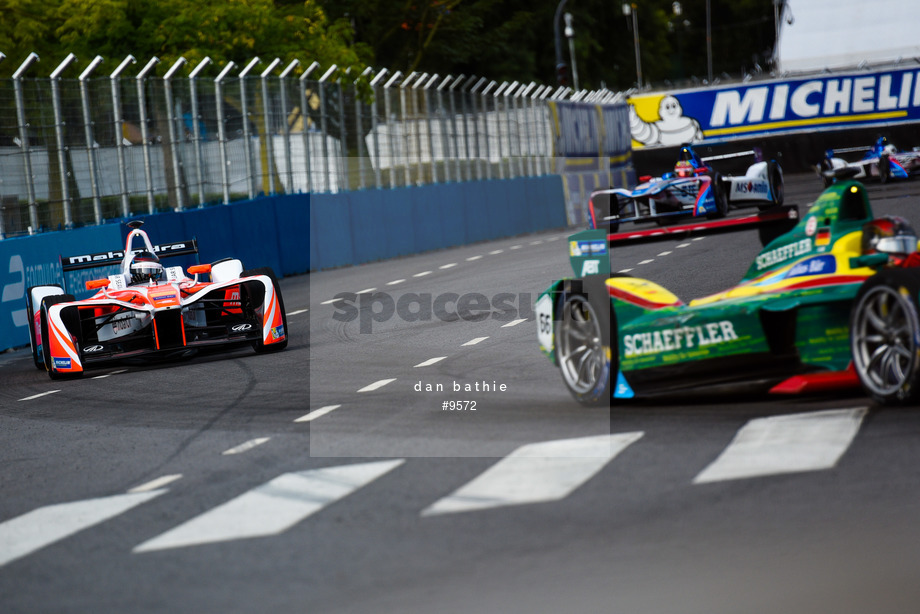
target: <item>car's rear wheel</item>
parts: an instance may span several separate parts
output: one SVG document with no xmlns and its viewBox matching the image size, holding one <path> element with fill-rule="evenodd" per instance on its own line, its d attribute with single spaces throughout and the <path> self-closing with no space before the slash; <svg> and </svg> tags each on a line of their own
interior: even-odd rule
<svg viewBox="0 0 920 614">
<path fill-rule="evenodd" d="M 726 194 L 721 175 L 717 174 L 712 177 L 712 186 L 713 196 L 717 210 L 706 216 L 711 219 L 723 218 L 729 213 L 729 207 L 728 198 Z"/>
<path fill-rule="evenodd" d="M 779 165 L 776 161 L 772 160 L 768 162 L 767 169 L 768 178 L 770 190 L 773 198 L 772 205 L 768 204 L 760 207 L 762 209 L 768 208 L 773 205 L 782 205 L 784 201 L 784 182 L 781 169 Z"/>
<path fill-rule="evenodd" d="M 824 173 L 833 171 L 833 163 L 829 158 L 825 157 L 820 163 L 821 176 L 823 181 L 823 185 L 825 189 L 829 187 L 833 184 L 834 180 L 834 176 L 826 174 Z"/>
<path fill-rule="evenodd" d="M 252 342 L 253 349 L 258 353 L 266 353 L 279 351 L 285 349 L 288 344 L 289 335 L 285 309 L 282 295 L 278 281 L 273 271 L 270 267 L 264 267 L 243 271 L 241 275 L 242 278 L 253 276 L 264 275 L 270 278 L 272 283 L 274 292 L 278 302 L 278 306 L 281 313 L 282 325 L 284 333 L 284 339 L 279 342 L 265 345 L 261 331 L 258 340 Z"/>
<path fill-rule="evenodd" d="M 890 177 L 890 162 L 888 154 L 883 154 L 879 156 L 878 169 L 879 179 L 882 184 L 887 183 Z"/>
<path fill-rule="evenodd" d="M 906 404 L 916 401 L 920 392 L 920 322 L 918 315 L 918 293 L 920 289 L 920 280 L 914 271 L 884 271 L 866 281 L 857 295 L 851 315 L 851 346 L 854 367 L 866 393 L 877 402 L 884 404 Z"/>
<path fill-rule="evenodd" d="M 565 384 L 574 399 L 584 406 L 593 406 L 609 404 L 611 397 L 611 380 L 617 368 L 617 350 L 615 338 L 610 332 L 613 324 L 610 300 L 603 283 L 605 276 L 586 278 L 583 285 L 576 282 L 569 283 L 562 295 L 558 321 L 556 325 L 556 357 Z"/>
<path fill-rule="evenodd" d="M 38 370 L 46 370 L 44 359 L 42 353 L 42 348 L 38 345 L 35 330 L 35 322 L 34 318 L 43 298 L 47 296 L 51 296 L 61 294 L 64 290 L 59 286 L 33 286 L 28 288 L 26 292 L 30 346 L 33 362 Z"/>
</svg>

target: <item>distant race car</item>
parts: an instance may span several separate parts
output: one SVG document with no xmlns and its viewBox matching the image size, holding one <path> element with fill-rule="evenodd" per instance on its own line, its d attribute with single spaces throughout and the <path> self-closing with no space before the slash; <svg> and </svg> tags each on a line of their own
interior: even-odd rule
<svg viewBox="0 0 920 614">
<path fill-rule="evenodd" d="M 685 396 L 692 393 L 787 393 L 819 391 L 859 385 L 880 404 L 916 403 L 920 397 L 920 262 L 917 235 L 903 218 L 874 218 L 862 183 L 847 181 L 835 183 L 823 193 L 793 229 L 765 246 L 736 287 L 686 303 L 654 282 L 623 275 L 598 274 L 556 281 L 536 301 L 539 347 L 560 369 L 563 381 L 574 398 L 583 405 L 615 403 L 628 399 L 658 395 Z M 600 260 L 609 258 L 601 231 L 584 231 L 569 238 L 574 271 L 600 270 Z"/>
<path fill-rule="evenodd" d="M 819 166 L 819 172 L 826 188 L 837 178 L 876 179 L 883 183 L 893 178 L 906 179 L 920 170 L 920 151 L 901 152 L 893 145 L 889 143 L 886 137 L 881 136 L 872 147 L 861 147 L 827 150 Z M 856 161 L 850 162 L 838 157 L 838 153 L 865 152 L 862 158 Z"/>
<path fill-rule="evenodd" d="M 288 342 L 286 316 L 278 283 L 270 267 L 243 271 L 241 261 L 234 259 L 190 266 L 187 274 L 178 266 L 163 268 L 157 253 L 167 256 L 197 253 L 196 241 L 153 246 L 138 220 L 130 223 L 124 252 L 107 252 L 62 258 L 63 272 L 122 263 L 118 274 L 85 282 L 87 290 L 99 290 L 90 298 L 78 301 L 60 285 L 32 286 L 26 292 L 32 355 L 36 367 L 47 371 L 52 379 L 82 376 L 85 370 L 101 363 L 142 358 L 171 358 L 187 356 L 204 349 L 226 349 L 248 343 L 259 353 L 284 349 Z M 135 250 L 131 244 L 138 237 L 143 245 Z M 198 281 L 202 274 L 209 274 L 210 282 Z"/>
<path fill-rule="evenodd" d="M 640 178 L 641 183 L 632 189 L 614 188 L 595 191 L 591 194 L 589 204 L 589 228 L 606 230 L 616 232 L 622 222 L 653 220 L 663 225 L 677 216 L 706 216 L 712 218 L 725 217 L 731 205 L 754 204 L 763 209 L 782 204 L 784 199 L 784 185 L 781 167 L 775 160 L 763 161 L 758 151 L 699 158 L 689 144 L 680 148 L 674 171 L 655 178 L 645 176 Z M 707 163 L 716 160 L 738 157 L 754 154 L 756 162 L 748 168 L 744 176 L 724 176 L 714 171 Z"/>
</svg>

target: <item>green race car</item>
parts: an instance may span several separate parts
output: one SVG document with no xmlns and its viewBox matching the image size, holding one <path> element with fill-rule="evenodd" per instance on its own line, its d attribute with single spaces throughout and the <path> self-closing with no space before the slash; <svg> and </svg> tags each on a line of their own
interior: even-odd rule
<svg viewBox="0 0 920 614">
<path fill-rule="evenodd" d="M 586 231 L 569 237 L 570 258 L 577 278 L 557 281 L 536 300 L 538 339 L 542 350 L 560 369 L 566 386 L 577 401 L 586 405 L 611 404 L 621 400 L 658 395 L 684 396 L 689 392 L 716 393 L 761 392 L 788 393 L 825 390 L 861 384 L 867 394 L 879 403 L 898 404 L 916 401 L 920 392 L 920 267 L 916 235 L 904 219 L 893 217 L 874 218 L 863 185 L 853 180 L 832 184 L 790 231 L 767 243 L 736 287 L 685 304 L 666 289 L 650 281 L 622 275 L 610 275 L 606 236 L 603 231 Z"/>
</svg>

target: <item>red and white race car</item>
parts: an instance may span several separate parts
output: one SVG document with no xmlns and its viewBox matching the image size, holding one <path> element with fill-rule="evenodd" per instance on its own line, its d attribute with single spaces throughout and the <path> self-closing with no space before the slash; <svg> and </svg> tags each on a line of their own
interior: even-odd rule
<svg viewBox="0 0 920 614">
<path fill-rule="evenodd" d="M 154 247 L 138 221 L 132 221 L 124 250 L 62 258 L 64 275 L 69 271 L 121 264 L 119 273 L 85 282 L 87 290 L 99 290 L 89 299 L 77 300 L 60 285 L 30 286 L 26 297 L 31 318 L 30 339 L 33 358 L 37 368 L 46 370 L 52 379 L 80 376 L 95 364 L 142 357 L 170 358 L 187 356 L 206 348 L 229 348 L 249 343 L 258 353 L 283 350 L 288 342 L 284 305 L 276 277 L 269 267 L 243 271 L 242 263 L 235 258 L 190 266 L 186 275 L 181 266 L 162 267 L 159 257 L 198 253 L 195 240 Z M 138 249 L 131 248 L 136 237 L 144 244 Z M 209 274 L 210 282 L 198 280 L 203 274 Z"/>
</svg>

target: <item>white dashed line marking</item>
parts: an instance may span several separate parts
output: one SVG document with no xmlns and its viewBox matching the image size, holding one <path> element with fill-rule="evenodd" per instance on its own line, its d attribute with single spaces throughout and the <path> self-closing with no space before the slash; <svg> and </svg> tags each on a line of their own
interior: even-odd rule
<svg viewBox="0 0 920 614">
<path fill-rule="evenodd" d="M 441 361 L 447 358 L 446 356 L 440 356 L 442 357 L 437 357 L 429 359 L 425 361 L 413 366 L 416 368 L 429 366 Z"/>
<path fill-rule="evenodd" d="M 36 399 L 48 395 L 55 393 L 60 392 L 60 390 L 52 390 L 45 392 L 36 394 L 25 398 L 19 399 L 21 401 L 26 401 Z"/>
<path fill-rule="evenodd" d="M 502 328 L 511 327 L 515 326 L 522 323 L 526 321 L 526 319 L 517 319 L 502 325 Z"/>
<path fill-rule="evenodd" d="M 518 244 L 519 245 L 514 245 L 509 248 L 511 250 L 515 250 L 519 249 L 523 247 L 522 245 Z"/>
<path fill-rule="evenodd" d="M 171 475 L 165 475 L 133 488 L 127 491 L 130 494 L 152 491 L 169 484 L 182 478 L 183 474 L 173 474 Z"/>
<path fill-rule="evenodd" d="M 690 246 L 690 243 L 684 243 L 677 245 L 677 248 L 684 248 Z"/>
<path fill-rule="evenodd" d="M 661 257 L 669 255 L 673 252 L 670 251 L 666 251 L 664 252 L 660 253 L 659 252 L 658 257 Z"/>
<path fill-rule="evenodd" d="M 693 241 L 699 241 L 705 239 L 705 237 L 696 237 L 691 240 Z"/>
<path fill-rule="evenodd" d="M 294 420 L 295 423 L 309 422 L 313 420 L 329 413 L 341 407 L 341 403 L 333 405 L 325 406 L 312 411 L 305 415 Z"/>
<path fill-rule="evenodd" d="M 413 277 L 417 277 L 415 278 L 422 277 L 428 275 L 432 273 L 432 271 L 428 270 L 430 271 L 424 271 L 413 275 Z"/>
<path fill-rule="evenodd" d="M 457 266 L 457 263 L 448 263 L 450 264 L 446 264 L 439 267 L 439 269 L 443 269 L 442 270 L 451 268 Z"/>
<path fill-rule="evenodd" d="M 404 279 L 399 279 L 395 280 L 389 282 L 388 281 L 386 285 L 395 285 L 407 281 Z"/>
<path fill-rule="evenodd" d="M 376 291 L 376 287 L 371 287 L 373 288 L 368 288 L 360 291 L 355 294 L 361 295 L 359 294 L 365 294 L 370 293 Z"/>
<path fill-rule="evenodd" d="M 533 246 L 540 245 L 544 242 L 541 240 L 536 240 L 538 241 L 533 241 L 529 244 Z"/>
<path fill-rule="evenodd" d="M 559 239 L 559 237 L 551 237 L 547 239 L 547 241 L 551 242 Z"/>
<path fill-rule="evenodd" d="M 634 269 L 630 268 L 626 268 L 626 269 L 619 270 L 618 273 L 628 273 L 632 271 Z"/>
<path fill-rule="evenodd" d="M 478 255 L 467 258 L 466 257 L 466 261 L 474 261 L 483 258 L 483 255 Z"/>
<path fill-rule="evenodd" d="M 342 301 L 345 299 L 343 298 L 338 297 L 325 301 L 324 301 L 320 304 L 324 305 L 327 305 Z"/>
<path fill-rule="evenodd" d="M 470 346 L 478 344 L 485 340 L 489 338 L 488 336 L 484 337 L 478 337 L 471 340 L 461 345 L 464 346 Z"/>
<path fill-rule="evenodd" d="M 233 455 L 243 453 L 265 443 L 270 440 L 270 437 L 263 437 L 254 439 L 224 451 L 221 455 Z"/>
<path fill-rule="evenodd" d="M 117 370 L 106 374 L 95 376 L 91 379 L 102 379 L 115 375 L 127 372 L 127 371 L 128 370 L 125 369 L 121 370 Z"/>
<path fill-rule="evenodd" d="M 640 265 L 648 264 L 654 262 L 654 259 L 646 259 L 648 260 L 644 260 L 638 263 Z"/>
<path fill-rule="evenodd" d="M 309 309 L 301 309 L 291 312 L 287 313 L 287 316 L 292 316 L 301 314 L 309 311 Z"/>
<path fill-rule="evenodd" d="M 357 391 L 359 393 L 374 391 L 395 381 L 396 381 L 396 378 L 386 379 L 380 380 L 362 388 Z"/>
<path fill-rule="evenodd" d="M 496 250 L 494 250 L 490 252 L 489 251 L 489 255 L 497 255 L 503 253 L 504 250 L 500 249 Z"/>
</svg>

